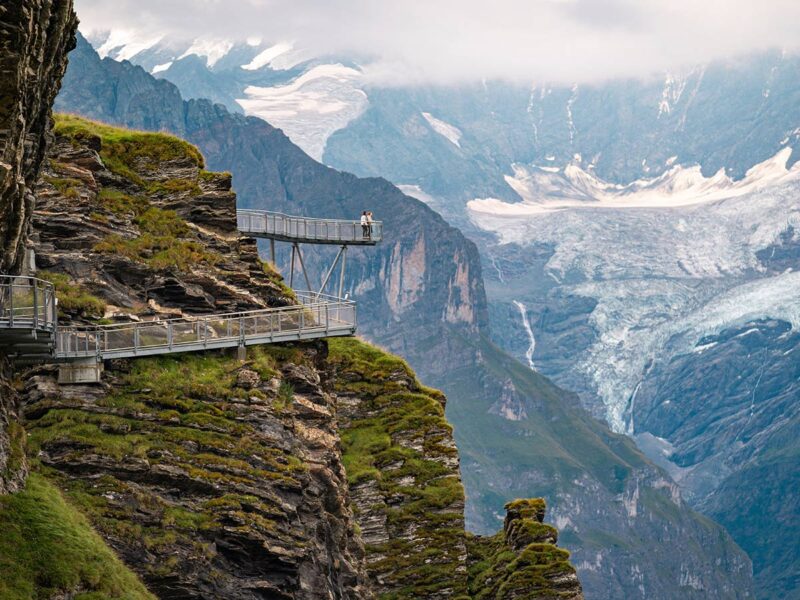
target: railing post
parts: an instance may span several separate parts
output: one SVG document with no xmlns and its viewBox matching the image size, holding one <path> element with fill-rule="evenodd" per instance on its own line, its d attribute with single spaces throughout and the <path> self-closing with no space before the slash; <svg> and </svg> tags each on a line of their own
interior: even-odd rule
<svg viewBox="0 0 800 600">
<path fill-rule="evenodd" d="M 134 326 L 134 349 L 133 347 L 134 354 L 137 354 L 138 352 L 140 341 L 140 336 L 139 327 L 135 325 Z"/>
<path fill-rule="evenodd" d="M 9 285 L 9 319 L 10 327 L 14 327 L 14 283 L 12 278 Z"/>
<path fill-rule="evenodd" d="M 174 341 L 174 337 L 173 326 L 172 322 L 169 319 L 167 322 L 167 334 L 168 346 L 170 350 L 172 350 Z"/>
<path fill-rule="evenodd" d="M 38 283 L 34 280 L 32 281 L 33 287 L 33 312 L 34 316 L 33 321 L 33 326 L 34 330 L 38 329 L 38 313 L 39 309 L 38 304 Z"/>
</svg>

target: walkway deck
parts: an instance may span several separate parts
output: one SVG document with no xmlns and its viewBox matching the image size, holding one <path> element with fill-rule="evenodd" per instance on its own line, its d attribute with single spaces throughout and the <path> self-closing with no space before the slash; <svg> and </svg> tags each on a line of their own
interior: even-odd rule
<svg viewBox="0 0 800 600">
<path fill-rule="evenodd" d="M 237 222 L 239 231 L 250 236 L 286 242 L 343 245 L 375 245 L 382 240 L 383 224 L 379 221 L 373 221 L 369 231 L 365 233 L 359 221 L 321 219 L 291 216 L 273 212 L 237 209 Z"/>
<path fill-rule="evenodd" d="M 296 293 L 301 305 L 234 313 L 203 315 L 194 317 L 86 327 L 60 327 L 57 322 L 55 292 L 51 284 L 35 278 L 25 277 L 1 277 L 0 282 L 0 352 L 24 362 L 66 362 L 90 359 L 103 360 L 197 351 L 330 337 L 354 335 L 356 330 L 356 302 L 305 292 Z"/>
</svg>

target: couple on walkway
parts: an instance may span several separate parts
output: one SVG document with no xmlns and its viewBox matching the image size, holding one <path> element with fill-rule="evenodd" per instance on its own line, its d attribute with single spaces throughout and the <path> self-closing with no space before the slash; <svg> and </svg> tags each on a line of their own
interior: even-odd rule
<svg viewBox="0 0 800 600">
<path fill-rule="evenodd" d="M 363 238 L 367 239 L 371 238 L 372 234 L 373 213 L 370 211 L 363 211 L 360 220 L 361 225 L 362 229 Z"/>
</svg>

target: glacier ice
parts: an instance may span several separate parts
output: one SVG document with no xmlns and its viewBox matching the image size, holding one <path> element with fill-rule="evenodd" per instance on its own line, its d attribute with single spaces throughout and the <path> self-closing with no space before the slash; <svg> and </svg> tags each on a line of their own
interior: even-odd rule
<svg viewBox="0 0 800 600">
<path fill-rule="evenodd" d="M 775 272 L 766 268 L 757 253 L 778 243 L 789 234 L 797 240 L 800 230 L 800 165 L 787 170 L 788 147 L 771 159 L 752 168 L 744 179 L 734 182 L 722 173 L 706 178 L 696 169 L 677 166 L 659 177 L 623 186 L 606 183 L 572 165 L 558 173 L 517 165 L 513 178 L 524 201 L 516 204 L 487 199 L 469 202 L 469 214 L 474 225 L 495 233 L 500 243 L 546 243 L 554 249 L 544 269 L 565 293 L 598 300 L 589 320 L 597 335 L 592 345 L 571 358 L 571 370 L 588 380 L 605 406 L 607 420 L 616 431 L 632 433 L 626 411 L 648 367 L 670 345 L 670 352 L 702 351 L 702 338 L 762 318 L 780 319 L 800 328 L 800 271 Z"/>
<path fill-rule="evenodd" d="M 282 129 L 292 141 L 314 158 L 321 161 L 328 138 L 336 131 L 343 128 L 363 113 L 368 104 L 367 94 L 360 87 L 362 74 L 359 70 L 339 64 L 320 64 L 308 70 L 288 84 L 270 87 L 250 86 L 245 89 L 245 97 L 237 100 L 247 114 L 261 117 L 273 125 Z"/>
</svg>

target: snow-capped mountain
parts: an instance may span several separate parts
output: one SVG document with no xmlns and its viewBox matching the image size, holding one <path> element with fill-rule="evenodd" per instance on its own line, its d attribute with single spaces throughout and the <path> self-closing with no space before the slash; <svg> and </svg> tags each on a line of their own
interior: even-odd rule
<svg viewBox="0 0 800 600">
<path fill-rule="evenodd" d="M 224 104 L 231 110 L 259 117 L 284 130 L 291 140 L 316 159 L 321 161 L 328 138 L 336 131 L 345 127 L 365 111 L 368 103 L 360 68 L 351 61 L 322 60 L 314 57 L 287 41 L 266 42 L 255 38 L 238 43 L 226 40 L 202 38 L 180 42 L 126 31 L 112 31 L 89 39 L 102 57 L 108 56 L 117 60 L 131 60 L 156 76 L 176 83 L 186 97 L 207 98 Z"/>
</svg>

